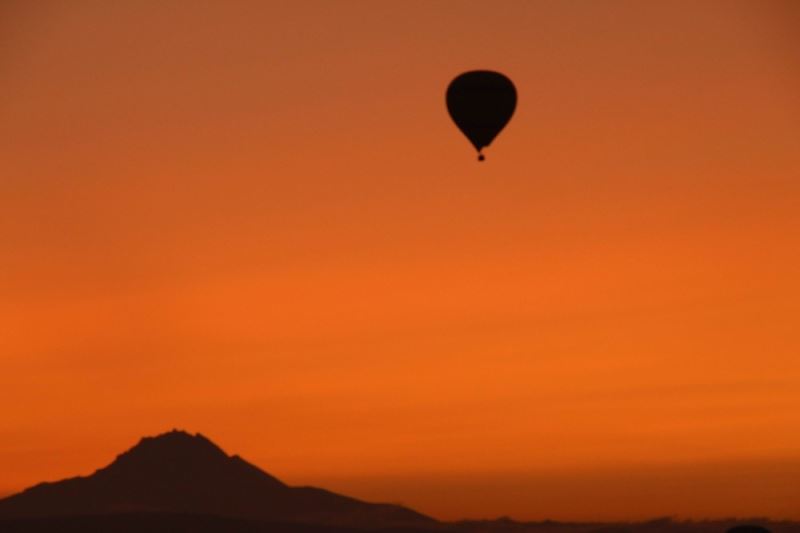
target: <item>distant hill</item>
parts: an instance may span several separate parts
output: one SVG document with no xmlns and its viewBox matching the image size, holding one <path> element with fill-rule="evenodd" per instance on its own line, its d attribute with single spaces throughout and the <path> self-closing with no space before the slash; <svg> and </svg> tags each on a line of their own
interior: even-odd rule
<svg viewBox="0 0 800 533">
<path fill-rule="evenodd" d="M 79 516 L 64 516 L 44 518 L 20 518 L 0 519 L 0 532 L 5 533 L 365 533 L 365 529 L 297 523 L 280 523 L 196 514 L 145 513 L 116 513 L 110 514 Z M 422 529 L 404 528 L 369 530 L 375 533 L 437 533 Z"/>
<path fill-rule="evenodd" d="M 370 529 L 297 523 L 278 523 L 199 514 L 184 514 L 143 512 L 37 518 L 0 519 L 0 532 L 5 533 L 745 533 L 731 527 L 744 526 L 747 522 L 724 520 L 693 522 L 679 522 L 666 519 L 635 523 L 569 523 L 548 521 L 523 523 L 506 520 L 469 521 L 450 523 L 435 522 L 428 527 L 397 527 Z M 755 519 L 758 523 L 769 526 L 771 533 L 800 533 L 800 525 L 796 522 L 776 522 Z M 752 533 L 766 533 L 760 528 L 744 527 Z"/>
<path fill-rule="evenodd" d="M 155 437 L 143 438 L 136 446 L 119 456 L 109 465 L 86 477 L 78 477 L 52 483 L 42 483 L 0 501 L 0 518 L 38 518 L 119 514 L 124 513 L 172 513 L 180 515 L 211 515 L 236 519 L 289 523 L 301 523 L 333 526 L 379 528 L 405 526 L 423 526 L 437 523 L 433 519 L 399 505 L 369 503 L 314 487 L 290 487 L 236 455 L 230 456 L 205 437 L 175 430 Z"/>
</svg>

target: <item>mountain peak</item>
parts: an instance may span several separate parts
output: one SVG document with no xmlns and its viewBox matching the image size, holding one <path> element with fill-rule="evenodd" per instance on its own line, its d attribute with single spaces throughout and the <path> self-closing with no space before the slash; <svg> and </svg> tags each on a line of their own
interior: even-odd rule
<svg viewBox="0 0 800 533">
<path fill-rule="evenodd" d="M 103 470 L 111 470 L 132 468 L 148 470 L 150 467 L 160 469 L 167 467 L 174 471 L 182 465 L 189 469 L 195 469 L 204 465 L 211 465 L 226 461 L 230 458 L 223 450 L 204 436 L 198 433 L 194 435 L 182 430 L 175 429 L 152 437 L 143 437 L 135 446 L 118 456 L 114 462 Z"/>
<path fill-rule="evenodd" d="M 174 428 L 170 431 L 153 436 L 148 436 L 142 437 L 136 447 L 144 445 L 149 445 L 153 444 L 161 446 L 202 446 L 206 447 L 210 446 L 216 449 L 220 449 L 215 444 L 206 437 L 200 433 L 192 434 L 182 429 Z"/>
<path fill-rule="evenodd" d="M 81 514 L 106 514 L 124 511 L 205 514 L 240 518 L 344 525 L 387 525 L 430 522 L 429 518 L 403 507 L 385 504 L 372 504 L 312 487 L 291 487 L 236 455 L 230 456 L 205 436 L 174 429 L 152 437 L 144 437 L 132 448 L 118 456 L 112 463 L 89 476 L 38 485 L 0 501 L 0 516 L 55 516 Z"/>
<path fill-rule="evenodd" d="M 198 452 L 202 450 L 204 452 L 227 456 L 223 450 L 206 437 L 200 433 L 192 434 L 183 430 L 173 429 L 173 430 L 154 436 L 141 438 L 138 444 L 128 451 L 128 453 L 144 449 L 158 449 L 162 450 L 173 449 L 184 451 L 194 450 Z"/>
</svg>

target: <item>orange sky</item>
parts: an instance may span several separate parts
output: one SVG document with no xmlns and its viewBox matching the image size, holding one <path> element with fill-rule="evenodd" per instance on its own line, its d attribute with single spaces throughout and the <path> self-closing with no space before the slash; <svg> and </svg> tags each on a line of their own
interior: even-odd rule
<svg viewBox="0 0 800 533">
<path fill-rule="evenodd" d="M 3 2 L 0 14 L 0 494 L 42 481 L 89 473 L 144 436 L 177 427 L 199 432 L 293 484 L 316 484 L 368 499 L 399 501 L 441 518 L 510 515 L 517 518 L 611 519 L 673 514 L 692 517 L 746 515 L 800 518 L 796 502 L 800 455 L 800 4 L 794 2 L 466 2 L 444 1 L 152 2 Z M 443 93 L 452 76 L 473 68 L 499 69 L 515 81 L 520 96 L 517 113 L 481 163 L 447 116 Z"/>
</svg>

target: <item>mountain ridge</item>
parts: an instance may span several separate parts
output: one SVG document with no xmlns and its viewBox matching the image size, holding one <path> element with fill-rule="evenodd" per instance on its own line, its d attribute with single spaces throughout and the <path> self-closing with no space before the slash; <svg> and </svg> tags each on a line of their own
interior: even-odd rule
<svg viewBox="0 0 800 533">
<path fill-rule="evenodd" d="M 416 526 L 435 523 L 434 519 L 402 506 L 383 503 L 370 503 L 315 487 L 292 487 L 237 455 L 229 455 L 204 435 L 175 430 L 151 437 L 143 437 L 136 445 L 120 454 L 111 463 L 87 476 L 77 476 L 54 482 L 43 482 L 0 500 L 0 518 L 39 517 L 102 514 L 125 512 L 167 512 L 191 514 L 210 514 L 233 518 L 362 527 Z"/>
</svg>

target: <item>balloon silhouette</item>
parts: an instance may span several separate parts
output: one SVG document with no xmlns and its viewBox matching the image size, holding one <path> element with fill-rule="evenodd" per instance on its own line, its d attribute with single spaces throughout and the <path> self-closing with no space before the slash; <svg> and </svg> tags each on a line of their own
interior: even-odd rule
<svg viewBox="0 0 800 533">
<path fill-rule="evenodd" d="M 483 148 L 489 145 L 509 121 L 516 107 L 517 97 L 516 89 L 510 79 L 498 72 L 483 70 L 464 72 L 456 77 L 448 86 L 446 97 L 448 112 L 456 125 L 478 151 L 478 160 L 483 162 L 484 156 L 481 152 Z"/>
</svg>

